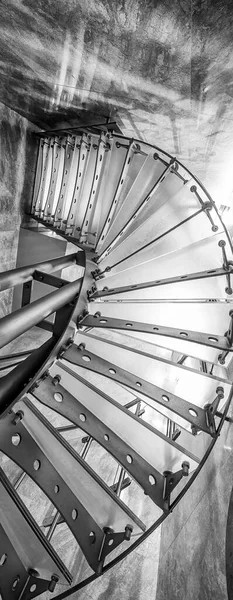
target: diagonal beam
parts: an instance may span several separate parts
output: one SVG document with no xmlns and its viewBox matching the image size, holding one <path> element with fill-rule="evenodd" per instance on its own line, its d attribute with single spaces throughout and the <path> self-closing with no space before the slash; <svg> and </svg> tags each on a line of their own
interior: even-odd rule
<svg viewBox="0 0 233 600">
<path fill-rule="evenodd" d="M 0 489 L 1 493 L 0 516 L 0 522 L 14 545 L 21 560 L 26 567 L 31 563 L 36 568 L 42 571 L 42 575 L 45 579 L 50 580 L 55 568 L 62 583 L 71 582 L 72 578 L 69 572 L 55 551 L 48 542 L 40 528 L 1 468 L 0 469 Z M 46 560 L 41 560 L 45 551 L 46 553 Z M 13 440 L 18 438 L 13 436 Z"/>
<path fill-rule="evenodd" d="M 94 299 L 102 297 L 140 290 L 149 288 L 158 287 L 165 285 L 177 283 L 182 283 L 187 281 L 191 281 L 204 279 L 214 277 L 232 275 L 233 269 L 230 265 L 227 269 L 223 267 L 209 270 L 192 273 L 186 275 L 178 276 L 138 283 L 138 284 L 123 286 L 113 288 L 109 288 L 105 286 L 102 290 L 98 290 L 94 289 L 89 292 L 89 299 Z"/>
<path fill-rule="evenodd" d="M 126 178 L 130 163 L 133 157 L 136 150 L 136 145 L 133 139 L 126 145 L 116 143 L 116 147 L 118 148 L 122 146 L 126 148 L 126 153 L 116 189 L 112 199 L 112 201 L 107 215 L 101 231 L 98 238 L 96 246 L 96 251 L 100 244 L 104 242 L 104 240 L 107 235 L 115 214 L 117 207 L 118 200 L 122 190 L 122 186 L 124 183 Z"/>
<path fill-rule="evenodd" d="M 74 187 L 72 193 L 72 198 L 66 219 L 63 221 L 61 226 L 65 233 L 73 233 L 77 227 L 78 221 L 79 207 L 81 196 L 81 191 L 83 183 L 85 172 L 86 167 L 89 159 L 89 154 L 91 146 L 91 139 L 89 135 L 83 134 L 79 146 L 79 155 L 76 175 Z"/>
<path fill-rule="evenodd" d="M 116 458 L 124 468 L 135 479 L 145 492 L 160 508 L 164 509 L 163 493 L 164 487 L 163 471 L 171 468 L 177 461 L 179 467 L 188 456 L 195 463 L 199 463 L 199 458 L 170 439 L 160 431 L 138 418 L 126 408 L 119 405 L 118 403 L 78 375 L 71 372 L 65 365 L 62 380 L 74 375 L 76 380 L 75 397 L 63 385 L 57 384 L 55 389 L 52 376 L 47 377 L 33 393 L 38 400 L 80 427 L 80 414 L 86 417 L 82 424 L 82 429 Z M 156 485 L 150 485 L 150 475 L 156 480 Z M 154 455 L 154 447 L 159 447 L 158 456 Z M 59 398 L 59 403 L 55 398 Z"/>
<path fill-rule="evenodd" d="M 41 211 L 45 203 L 46 199 L 46 192 L 48 189 L 50 183 L 52 171 L 53 149 L 53 145 L 52 140 L 44 141 L 42 161 L 41 175 L 37 195 L 32 204 L 32 213 L 41 214 Z"/>
<path fill-rule="evenodd" d="M 91 188 L 90 189 L 89 196 L 84 215 L 79 238 L 81 242 L 85 242 L 90 229 L 90 223 L 92 220 L 96 207 L 96 198 L 97 194 L 102 171 L 105 163 L 103 159 L 105 154 L 111 147 L 108 138 L 105 134 L 101 133 L 98 146 Z"/>
<path fill-rule="evenodd" d="M 26 600 L 29 598 L 33 598 L 47 591 L 48 589 L 48 581 L 38 578 L 37 571 L 32 569 L 27 570 L 20 559 L 16 551 L 14 546 L 11 542 L 2 525 L 0 525 L 0 553 L 1 559 L 0 582 L 0 592 L 2 600 L 16 600 L 17 597 L 21 600 Z"/>
<path fill-rule="evenodd" d="M 82 429 L 103 446 L 106 450 L 112 454 L 121 465 L 130 473 L 145 492 L 161 509 L 164 509 L 163 495 L 164 481 L 163 475 L 145 460 L 132 448 L 131 444 L 124 441 L 108 426 L 95 415 L 87 406 L 84 398 L 79 393 L 80 385 L 78 380 L 76 390 L 79 400 L 70 394 L 63 386 L 59 384 L 54 389 L 53 378 L 50 377 L 41 383 L 38 389 L 34 390 L 33 395 L 46 406 L 48 406 L 72 422 L 80 426 L 80 415 L 85 415 L 85 420 L 81 423 Z M 131 413 L 126 409 L 121 414 L 130 422 Z M 81 386 L 86 390 L 86 396 L 91 394 L 86 384 Z M 157 485 L 151 485 L 149 478 L 151 474 Z M 100 403 L 105 402 L 99 391 L 98 396 Z M 62 400 L 59 404 L 54 397 L 58 397 L 57 393 Z M 127 457 L 130 457 L 131 463 L 127 462 Z M 127 412 L 127 417 L 124 416 Z"/>
<path fill-rule="evenodd" d="M 68 192 L 68 186 L 69 178 L 75 154 L 76 146 L 75 141 L 76 141 L 74 137 L 68 136 L 66 141 L 65 148 L 65 156 L 63 165 L 63 169 L 62 180 L 60 184 L 59 196 L 57 198 L 57 202 L 47 215 L 50 219 L 51 223 L 56 223 L 60 221 L 60 217 L 62 213 L 62 209 L 66 201 L 66 197 Z"/>
<path fill-rule="evenodd" d="M 145 528 L 141 521 L 116 496 L 89 466 L 78 455 L 34 406 L 25 399 L 13 407 L 21 419 L 15 426 L 15 421 L 10 413 L 0 423 L 0 449 L 22 468 L 39 486 L 50 499 L 64 518 L 93 570 L 100 573 L 103 562 L 99 559 L 105 538 L 104 528 L 100 524 L 103 519 L 108 523 L 108 510 L 111 514 L 113 523 L 120 522 L 130 523 L 135 526 L 136 533 Z M 15 435 L 17 445 L 11 442 Z M 92 532 L 96 543 L 91 543 L 92 537 Z M 75 471 L 77 478 L 72 477 Z"/>
<path fill-rule="evenodd" d="M 59 177 L 61 166 L 61 162 L 64 164 L 65 155 L 62 150 L 66 148 L 67 144 L 66 140 L 59 138 L 55 138 L 54 143 L 52 143 L 53 153 L 51 174 L 50 183 L 46 200 L 45 204 L 41 208 L 40 215 L 44 218 L 50 220 L 50 217 L 53 213 L 55 200 L 57 193 L 57 188 L 59 183 L 59 189 L 62 181 L 59 181 Z"/>
<path fill-rule="evenodd" d="M 156 182 L 153 186 L 150 191 L 135 210 L 132 214 L 128 221 L 126 222 L 124 226 L 119 232 L 113 239 L 105 249 L 98 257 L 97 263 L 100 263 L 103 259 L 107 257 L 112 249 L 117 243 L 120 239 L 123 234 L 127 231 L 133 222 L 146 207 L 161 184 L 165 179 L 171 172 L 172 167 L 176 164 L 175 159 L 171 159 L 170 164 L 166 166 L 165 170 L 161 174 L 158 178 Z"/>
<path fill-rule="evenodd" d="M 84 349 L 82 344 L 80 348 L 74 344 L 65 352 L 63 358 L 69 362 L 105 376 L 126 386 L 149 397 L 156 403 L 171 411 L 197 427 L 206 433 L 210 433 L 206 417 L 205 411 L 201 408 L 147 381 L 142 379 L 110 362 L 103 359 Z"/>
<path fill-rule="evenodd" d="M 142 332 L 148 334 L 159 335 L 167 337 L 171 337 L 176 339 L 183 340 L 218 349 L 233 351 L 226 336 L 221 336 L 208 333 L 196 332 L 191 330 L 181 329 L 154 324 L 150 324 L 139 322 L 113 318 L 102 316 L 98 311 L 94 316 L 89 314 L 79 321 L 79 327 L 91 327 L 107 329 L 111 328 L 111 329 Z"/>
<path fill-rule="evenodd" d="M 42 178 L 44 162 L 44 154 L 45 156 L 44 150 L 44 146 L 46 147 L 47 146 L 46 139 L 47 138 L 39 140 L 38 141 L 38 146 L 37 161 L 36 172 L 34 182 L 33 191 L 32 208 L 32 212 L 33 212 L 36 205 L 36 203 L 39 191 Z"/>
<path fill-rule="evenodd" d="M 55 519 L 55 517 L 54 516 L 50 516 L 45 518 L 42 524 L 43 527 L 48 528 L 46 527 L 51 527 Z M 127 477 L 125 477 L 121 485 L 121 491 L 122 491 L 128 487 L 131 483 L 131 479 Z M 58 518 L 56 513 L 56 526 L 65 522 L 63 517 L 58 513 Z M 118 483 L 117 481 L 116 483 L 110 486 L 110 487 L 114 493 L 117 493 L 117 489 Z"/>
<path fill-rule="evenodd" d="M 102 533 L 100 529 L 81 504 L 77 502 L 77 498 L 53 464 L 49 459 L 21 421 L 15 426 L 13 422 L 12 415 L 8 414 L 6 418 L 0 422 L 0 430 L 1 436 L 0 445 L 1 451 L 19 465 L 43 491 L 50 499 L 59 511 L 64 517 L 74 536 L 77 540 L 92 568 L 97 568 L 96 553 L 90 545 L 88 541 L 88 534 L 82 530 L 77 532 L 77 524 L 76 520 L 72 519 L 72 510 L 78 505 L 79 514 L 83 522 L 88 522 L 87 530 L 91 531 L 94 530 L 96 534 L 96 544 L 100 549 L 102 541 Z M 19 444 L 16 446 L 11 442 L 14 437 L 19 440 Z"/>
<path fill-rule="evenodd" d="M 227 383 L 230 383 L 228 377 L 221 377 L 217 375 L 212 375 L 212 373 L 206 371 L 205 374 L 202 370 L 198 370 L 192 367 L 190 367 L 184 364 L 185 360 L 189 357 L 186 355 L 182 355 L 177 362 L 175 359 L 170 358 L 170 359 L 152 353 L 147 351 L 142 350 L 138 347 L 134 347 L 130 345 L 131 340 L 128 336 L 127 344 L 117 342 L 112 340 L 113 339 L 104 338 L 101 336 L 90 334 L 89 334 L 87 330 L 81 331 L 81 335 L 90 340 L 98 340 L 103 343 L 113 346 L 118 347 L 136 354 L 142 356 L 152 359 L 156 362 L 163 363 L 175 367 L 179 368 L 181 371 L 194 373 L 198 376 L 203 377 L 206 379 L 219 381 Z M 211 369 L 211 363 L 207 363 Z M 139 338 L 133 338 L 135 340 Z M 189 358 L 193 358 L 190 355 Z"/>
<path fill-rule="evenodd" d="M 121 264 L 128 261 L 127 260 L 140 253 L 147 248 L 148 248 L 164 237 L 178 228 L 191 220 L 203 212 L 203 207 L 181 221 L 177 224 L 170 228 L 160 235 L 154 238 L 134 251 L 129 254 L 125 257 L 119 260 L 115 263 L 110 266 L 107 266 L 102 272 L 100 271 L 97 275 L 97 279 L 98 279 L 105 273 L 107 273 L 120 264 Z"/>
</svg>

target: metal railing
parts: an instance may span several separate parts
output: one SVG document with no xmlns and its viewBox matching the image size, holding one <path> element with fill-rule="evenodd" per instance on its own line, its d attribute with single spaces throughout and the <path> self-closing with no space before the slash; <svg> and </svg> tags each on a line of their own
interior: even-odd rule
<svg viewBox="0 0 233 600">
<path fill-rule="evenodd" d="M 22 307 L 0 319 L 0 348 L 4 347 L 21 335 L 25 333 L 34 326 L 38 326 L 47 329 L 51 332 L 51 337 L 42 345 L 33 351 L 12 370 L 0 379 L 0 413 L 2 417 L 27 389 L 27 385 L 32 385 L 39 370 L 46 365 L 52 352 L 56 346 L 55 356 L 59 351 L 61 344 L 66 344 L 69 335 L 68 326 L 76 307 L 80 295 L 85 269 L 85 257 L 82 250 L 68 255 L 9 271 L 0 274 L 0 291 L 23 284 Z M 59 277 L 55 277 L 50 274 L 75 264 L 83 267 L 83 276 L 72 282 L 65 281 Z M 30 303 L 32 290 L 31 283 L 35 280 L 40 281 L 57 288 L 61 288 Z M 49 323 L 44 320 L 55 312 L 54 323 Z"/>
</svg>

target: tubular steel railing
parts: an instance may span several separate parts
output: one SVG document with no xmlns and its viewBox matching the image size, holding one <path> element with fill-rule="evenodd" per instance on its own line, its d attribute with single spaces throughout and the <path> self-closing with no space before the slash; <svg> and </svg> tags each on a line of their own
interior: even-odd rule
<svg viewBox="0 0 233 600">
<path fill-rule="evenodd" d="M 60 288 L 31 303 L 31 286 L 26 305 L 2 318 L 0 322 L 0 348 L 2 348 L 34 326 L 41 326 L 47 329 L 45 318 L 56 312 L 54 323 L 48 323 L 52 336 L 43 345 L 33 351 L 12 370 L 0 379 L 0 416 L 4 416 L 7 410 L 14 404 L 33 382 L 40 369 L 44 369 L 53 350 L 56 357 L 62 344 L 66 343 L 69 336 L 68 327 L 76 308 L 83 282 L 83 276 L 72 282 L 66 282 L 60 278 L 55 277 L 50 274 L 75 264 L 83 267 L 85 273 L 85 257 L 82 251 L 71 254 L 6 272 L 0 274 L 0 291 L 23 284 L 22 303 L 25 285 L 34 280 L 38 280 Z M 37 277 L 39 272 L 42 277 Z"/>
</svg>

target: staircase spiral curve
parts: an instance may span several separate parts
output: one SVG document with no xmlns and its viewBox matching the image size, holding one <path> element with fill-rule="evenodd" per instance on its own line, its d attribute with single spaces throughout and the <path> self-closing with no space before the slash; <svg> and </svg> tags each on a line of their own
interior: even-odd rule
<svg viewBox="0 0 233 600">
<path fill-rule="evenodd" d="M 198 179 L 175 158 L 155 146 L 111 132 L 106 127 L 99 131 L 88 129 L 74 133 L 70 131 L 40 134 L 34 190 L 30 217 L 40 226 L 42 244 L 47 230 L 65 239 L 73 249 L 68 255 L 0 274 L 0 289 L 22 285 L 22 308 L 0 320 L 1 348 L 35 325 L 47 331 L 48 339 L 15 366 L 11 360 L 0 382 L 0 529 L 0 593 L 3 600 L 27 600 L 48 591 L 60 592 L 57 598 L 63 599 L 113 566 L 146 538 L 171 512 L 191 485 L 197 485 L 196 478 L 220 434 L 232 397 L 232 385 L 228 374 L 233 348 L 232 274 L 233 270 L 231 239 L 212 199 Z M 77 574 L 67 567 L 65 549 L 61 557 L 54 542 L 59 526 L 67 529 L 79 565 L 88 576 L 85 581 L 67 589 Z M 25 477 L 32 487 L 44 496 L 44 513 L 41 523 L 28 507 L 20 486 Z M 38 300 L 32 301 L 33 281 L 55 288 Z M 13 465 L 17 470 L 17 478 L 13 478 Z"/>
</svg>

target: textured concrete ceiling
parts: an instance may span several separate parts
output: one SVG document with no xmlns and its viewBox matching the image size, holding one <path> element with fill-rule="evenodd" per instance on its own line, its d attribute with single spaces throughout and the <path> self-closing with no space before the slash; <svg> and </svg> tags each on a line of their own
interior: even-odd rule
<svg viewBox="0 0 233 600">
<path fill-rule="evenodd" d="M 0 0 L 0 100 L 40 126 L 53 125 L 59 121 L 75 123 L 91 117 L 92 121 L 108 115 L 117 120 L 124 133 L 158 145 L 178 157 L 206 183 L 219 205 L 229 203 L 233 187 L 232 172 L 233 144 L 233 54 L 232 42 L 233 10 L 232 0 L 122 0 Z"/>
</svg>

